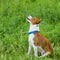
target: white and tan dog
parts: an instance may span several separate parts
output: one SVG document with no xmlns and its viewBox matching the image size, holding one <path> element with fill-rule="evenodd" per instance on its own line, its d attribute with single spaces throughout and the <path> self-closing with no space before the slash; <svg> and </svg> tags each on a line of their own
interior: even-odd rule
<svg viewBox="0 0 60 60">
<path fill-rule="evenodd" d="M 29 55 L 32 48 L 33 46 L 34 50 L 34 54 L 37 58 L 38 54 L 39 51 L 41 54 L 40 58 L 41 57 L 43 57 L 51 55 L 53 51 L 53 49 L 51 45 L 51 44 L 48 39 L 43 36 L 43 35 L 39 33 L 39 24 L 41 21 L 41 19 L 32 17 L 33 16 L 27 16 L 26 19 L 30 24 L 29 33 L 28 32 L 29 36 L 29 44 L 28 55 Z"/>
</svg>

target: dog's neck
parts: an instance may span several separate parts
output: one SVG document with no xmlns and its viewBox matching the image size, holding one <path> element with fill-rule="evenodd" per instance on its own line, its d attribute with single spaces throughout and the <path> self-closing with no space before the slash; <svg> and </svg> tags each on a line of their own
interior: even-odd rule
<svg viewBox="0 0 60 60">
<path fill-rule="evenodd" d="M 30 24 L 29 32 L 35 31 L 39 31 L 39 24 Z"/>
</svg>

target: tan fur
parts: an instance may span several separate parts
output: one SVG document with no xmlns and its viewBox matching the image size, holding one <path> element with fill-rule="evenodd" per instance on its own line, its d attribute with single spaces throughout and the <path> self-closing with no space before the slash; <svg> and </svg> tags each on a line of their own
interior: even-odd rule
<svg viewBox="0 0 60 60">
<path fill-rule="evenodd" d="M 53 48 L 52 48 L 51 44 L 48 39 L 43 36 L 43 35 L 39 33 L 35 33 L 34 42 L 35 45 L 37 46 L 41 46 L 46 52 L 50 52 L 49 55 L 53 52 Z"/>
<path fill-rule="evenodd" d="M 30 20 L 32 23 L 33 24 L 39 24 L 41 21 L 41 19 L 37 18 L 33 18 Z"/>
</svg>

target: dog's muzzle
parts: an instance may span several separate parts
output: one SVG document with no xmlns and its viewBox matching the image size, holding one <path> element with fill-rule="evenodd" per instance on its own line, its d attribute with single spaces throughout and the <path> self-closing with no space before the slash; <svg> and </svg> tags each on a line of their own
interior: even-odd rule
<svg viewBox="0 0 60 60">
<path fill-rule="evenodd" d="M 27 17 L 26 18 L 27 20 L 31 20 Z"/>
<path fill-rule="evenodd" d="M 26 18 L 27 20 L 31 20 L 32 18 L 32 16 L 27 16 Z"/>
</svg>

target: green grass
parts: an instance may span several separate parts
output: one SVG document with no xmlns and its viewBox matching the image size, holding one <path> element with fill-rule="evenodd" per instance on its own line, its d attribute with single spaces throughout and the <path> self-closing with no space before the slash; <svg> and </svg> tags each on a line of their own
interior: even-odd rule
<svg viewBox="0 0 60 60">
<path fill-rule="evenodd" d="M 44 0 L 46 1 L 42 0 L 0 0 L 0 60 L 59 60 L 60 58 L 60 0 Z M 31 56 L 27 56 L 28 44 L 28 33 L 29 25 L 27 21 L 26 23 L 26 15 L 31 15 L 35 17 L 40 18 L 42 19 L 42 23 L 41 21 L 39 28 L 40 26 L 40 33 L 42 34 L 50 40 L 54 48 L 54 52 L 52 57 L 44 58 L 34 57 L 33 52 L 29 55 Z"/>
</svg>

